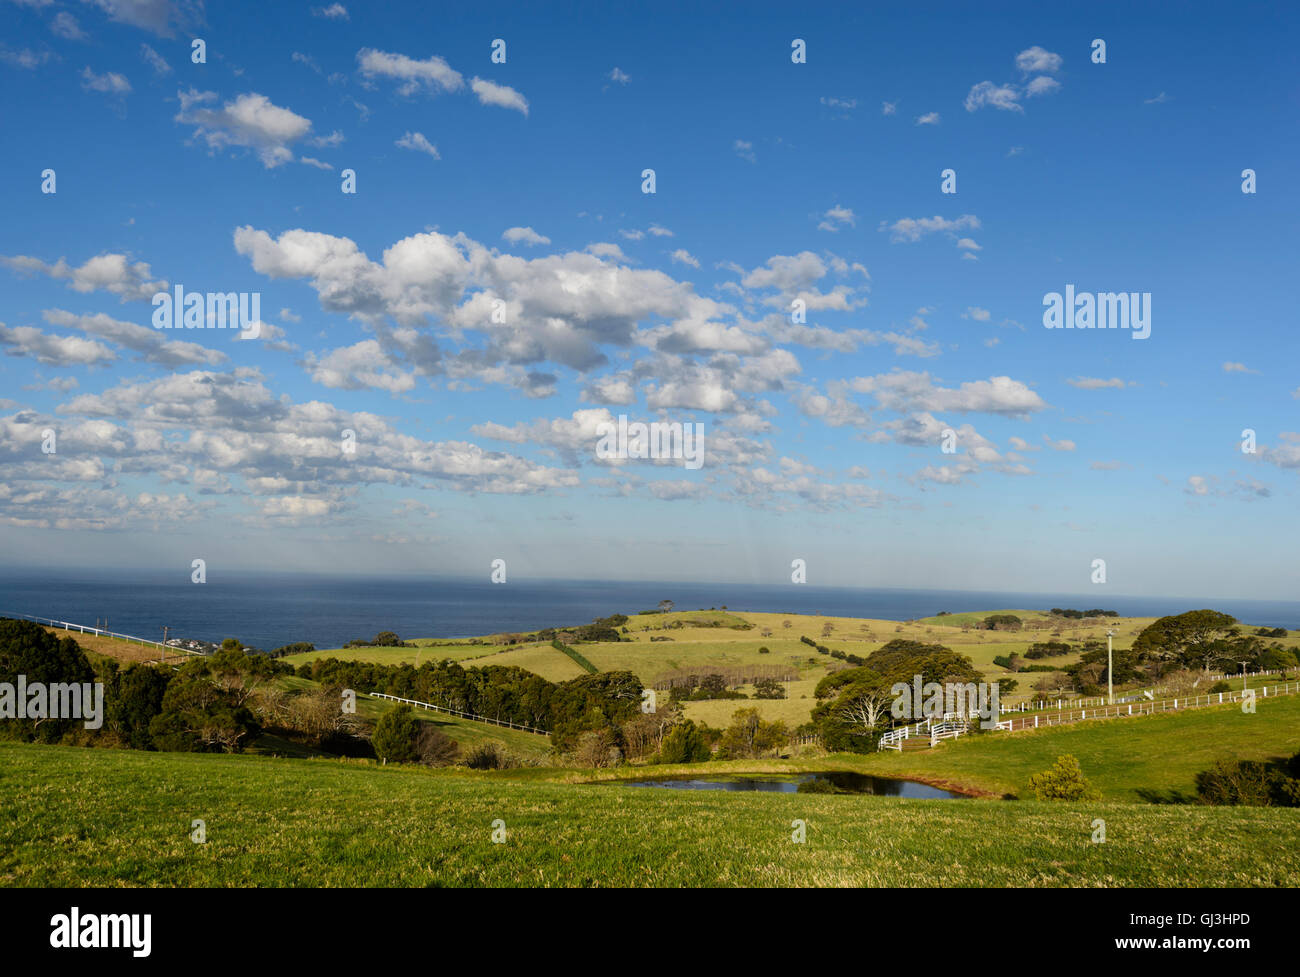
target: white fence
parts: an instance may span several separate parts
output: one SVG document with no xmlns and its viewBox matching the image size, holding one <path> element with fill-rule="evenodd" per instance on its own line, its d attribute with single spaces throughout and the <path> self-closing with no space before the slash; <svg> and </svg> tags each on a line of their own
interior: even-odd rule
<svg viewBox="0 0 1300 977">
<path fill-rule="evenodd" d="M 968 731 L 968 724 L 963 720 L 952 719 L 949 714 L 945 714 L 944 720 L 938 724 L 926 719 L 913 725 L 905 725 L 889 731 L 882 735 L 878 742 L 878 750 L 892 749 L 901 752 L 903 741 L 915 737 L 928 737 L 931 746 L 935 746 L 940 739 L 955 738 Z"/>
<path fill-rule="evenodd" d="M 75 623 L 31 615 L 14 613 L 6 613 L 0 616 L 23 619 L 47 626 L 80 633 L 119 639 L 157 648 L 165 653 L 157 661 L 166 662 L 166 652 L 174 652 L 179 657 L 200 655 L 200 653 L 183 647 L 168 645 L 162 642 Z"/>
<path fill-rule="evenodd" d="M 25 614 L 5 613 L 5 617 L 25 619 L 39 624 L 82 633 L 123 639 L 164 649 L 169 648 L 161 642 L 74 623 Z"/>
<path fill-rule="evenodd" d="M 1222 680 L 1284 675 L 1286 670 L 1259 670 L 1243 674 L 1239 672 L 1230 674 L 1224 673 L 1204 675 L 1200 680 L 1211 683 Z M 1001 713 L 1040 711 L 1052 709 L 1051 700 L 1039 700 L 1036 705 L 1029 702 L 1001 706 Z M 1100 707 L 1108 704 L 1105 696 L 1097 697 L 1056 700 L 1056 709 L 1061 710 L 1067 702 L 1070 706 L 1087 707 Z M 1126 698 L 1141 698 L 1143 693 L 1131 691 L 1125 694 Z M 1164 690 L 1158 686 L 1154 690 L 1156 694 Z M 1026 675 L 1034 673 L 1016 673 Z"/>
<path fill-rule="evenodd" d="M 1261 698 L 1300 693 L 1300 681 L 1266 686 L 1251 690 L 1220 693 L 1210 693 L 1193 696 L 1108 706 L 1104 705 L 1076 710 L 1043 713 L 999 722 L 996 728 L 1011 731 L 1061 725 L 1085 720 L 1147 715 L 1238 702 L 1251 695 Z"/>
<path fill-rule="evenodd" d="M 539 735 L 550 735 L 549 731 L 452 709 L 417 700 L 413 700 L 381 693 L 372 692 L 363 694 L 373 697 L 384 699 L 480 722 L 523 731 Z"/>
</svg>

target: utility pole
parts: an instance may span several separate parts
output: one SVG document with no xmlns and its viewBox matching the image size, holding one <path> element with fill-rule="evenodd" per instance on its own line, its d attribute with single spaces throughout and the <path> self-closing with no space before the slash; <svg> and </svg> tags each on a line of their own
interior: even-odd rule
<svg viewBox="0 0 1300 977">
<path fill-rule="evenodd" d="M 1113 638 L 1115 631 L 1109 628 L 1107 632 L 1108 644 L 1108 705 L 1114 705 L 1113 690 Z"/>
<path fill-rule="evenodd" d="M 169 626 L 163 626 L 163 638 L 164 654 L 167 647 L 167 635 L 169 630 Z"/>
<path fill-rule="evenodd" d="M 1245 670 L 1248 663 L 1247 661 L 1241 661 L 1243 681 L 1243 693 L 1246 689 L 1246 674 Z"/>
</svg>

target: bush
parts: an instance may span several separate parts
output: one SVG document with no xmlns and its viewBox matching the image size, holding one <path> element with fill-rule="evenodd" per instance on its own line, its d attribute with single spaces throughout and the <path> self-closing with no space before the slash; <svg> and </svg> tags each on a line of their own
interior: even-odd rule
<svg viewBox="0 0 1300 977">
<path fill-rule="evenodd" d="M 460 748 L 456 741 L 431 724 L 426 723 L 421 725 L 415 741 L 415 749 L 418 760 L 423 765 L 437 767 L 449 766 L 459 760 Z"/>
<path fill-rule="evenodd" d="M 1300 780 L 1287 776 L 1287 769 L 1268 762 L 1231 759 L 1219 759 L 1211 769 L 1197 774 L 1195 779 L 1199 803 L 1210 805 L 1245 806 L 1300 806 Z M 1288 767 L 1296 768 L 1298 758 L 1294 757 L 1288 762 Z"/>
<path fill-rule="evenodd" d="M 1039 800 L 1059 800 L 1074 801 L 1099 799 L 1099 793 L 1091 787 L 1082 775 L 1077 759 L 1071 755 L 1058 756 L 1055 766 L 1050 770 L 1030 777 L 1029 786 Z"/>
<path fill-rule="evenodd" d="M 1217 682 L 1206 691 L 1210 694 L 1231 692 L 1233 690 L 1229 682 L 1222 681 Z"/>
<path fill-rule="evenodd" d="M 464 761 L 465 765 L 471 769 L 480 770 L 501 770 L 517 766 L 501 744 L 496 742 L 487 742 L 479 745 L 471 749 Z"/>
</svg>

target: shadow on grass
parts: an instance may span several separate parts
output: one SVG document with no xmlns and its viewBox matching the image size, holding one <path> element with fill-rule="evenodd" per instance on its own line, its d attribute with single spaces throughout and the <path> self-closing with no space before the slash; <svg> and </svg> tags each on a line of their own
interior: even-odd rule
<svg viewBox="0 0 1300 977">
<path fill-rule="evenodd" d="M 1166 791 L 1148 788 L 1139 788 L 1134 791 L 1140 799 L 1148 803 L 1155 804 L 1169 804 L 1182 805 L 1199 803 L 1196 794 L 1171 789 Z"/>
</svg>

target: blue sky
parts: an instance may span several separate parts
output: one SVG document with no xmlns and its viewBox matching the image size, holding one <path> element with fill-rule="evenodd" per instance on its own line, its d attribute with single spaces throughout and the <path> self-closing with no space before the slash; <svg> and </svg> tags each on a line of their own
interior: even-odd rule
<svg viewBox="0 0 1300 977">
<path fill-rule="evenodd" d="M 1286 7 L 1116 4 L 1070 13 L 1028 3 L 848 11 L 837 5 L 647 5 L 634 10 L 483 3 L 455 12 L 421 3 L 278 5 L 0 0 L 4 207 L 0 246 L 0 563 L 188 568 L 202 557 L 210 575 L 253 568 L 484 575 L 498 557 L 514 577 L 787 581 L 796 557 L 816 585 L 1076 592 L 1293 598 L 1300 396 L 1294 335 L 1297 14 Z M 260 339 L 214 329 L 159 331 L 150 326 L 153 293 L 180 284 L 190 291 L 261 293 Z M 618 417 L 705 424 L 704 466 L 595 457 L 598 423 Z M 1043 297 L 1069 284 L 1080 291 L 1151 293 L 1151 334 L 1043 329 Z M 1092 560 L 1106 560 L 1107 583 L 1092 584 Z M 793 299 L 807 303 L 806 324 L 790 321 Z M 793 39 L 806 41 L 807 63 L 791 62 Z M 1256 171 L 1258 193 L 1241 192 L 1245 168 Z M 952 168 L 957 193 L 941 193 L 941 171 Z M 956 453 L 941 451 L 942 429 L 957 433 Z M 192 63 L 192 39 L 206 42 L 206 63 Z M 642 193 L 643 169 L 655 169 L 656 193 Z M 1093 39 L 1106 41 L 1105 64 L 1091 61 Z M 1240 450 L 1244 428 L 1256 431 L 1256 452 Z M 357 193 L 341 192 L 344 170 L 355 170 Z"/>
</svg>

